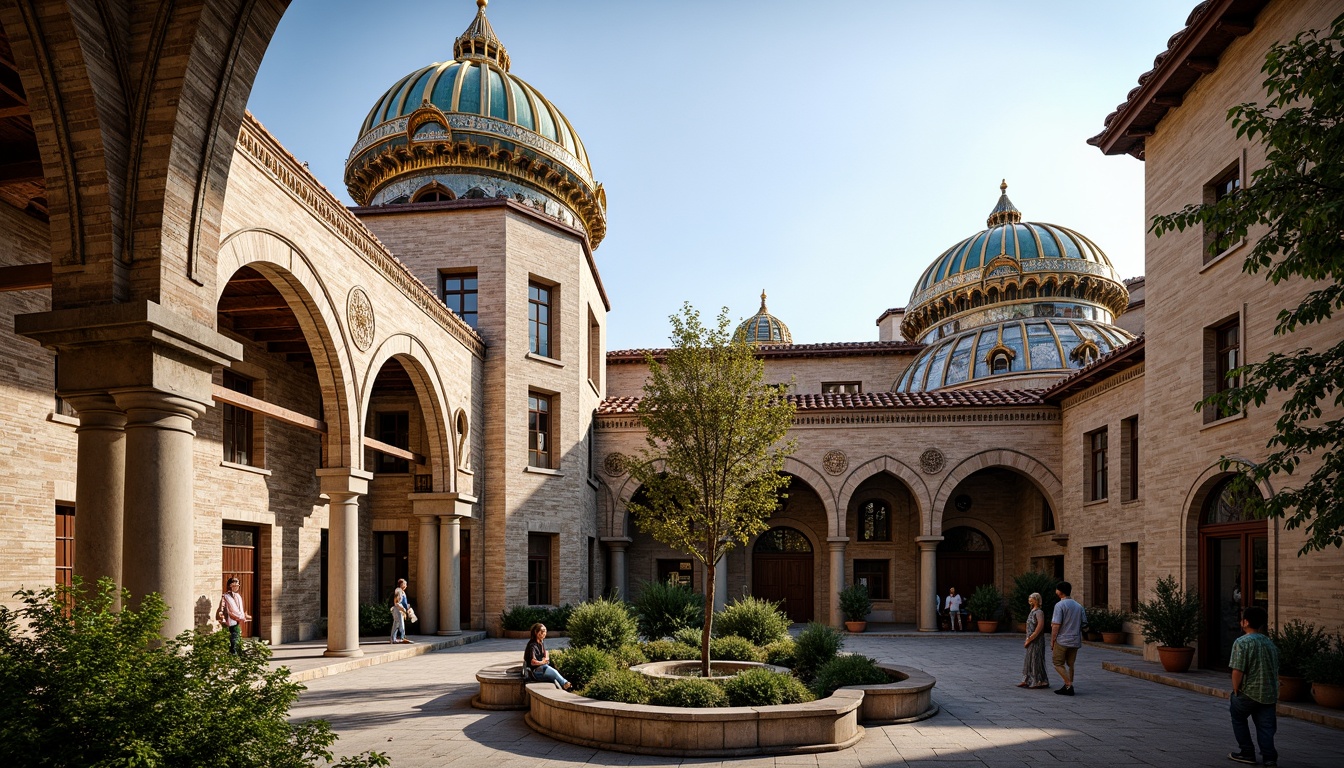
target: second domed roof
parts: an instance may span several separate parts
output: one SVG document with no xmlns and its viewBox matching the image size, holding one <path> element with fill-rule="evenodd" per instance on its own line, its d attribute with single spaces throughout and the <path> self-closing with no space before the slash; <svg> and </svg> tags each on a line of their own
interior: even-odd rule
<svg viewBox="0 0 1344 768">
<path fill-rule="evenodd" d="M 745 339 L 748 343 L 756 345 L 777 344 L 793 344 L 791 334 L 787 326 L 780 320 L 768 312 L 766 304 L 766 294 L 763 289 L 761 296 L 761 306 L 756 314 L 742 322 L 735 331 L 736 335 Z"/>
</svg>

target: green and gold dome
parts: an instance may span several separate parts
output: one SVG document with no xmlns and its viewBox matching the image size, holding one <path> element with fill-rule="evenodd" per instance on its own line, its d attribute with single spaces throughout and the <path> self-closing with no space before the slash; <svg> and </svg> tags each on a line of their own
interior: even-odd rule
<svg viewBox="0 0 1344 768">
<path fill-rule="evenodd" d="M 488 0 L 477 0 L 477 15 L 453 44 L 454 60 L 430 64 L 402 77 L 377 100 L 366 118 L 346 164 L 345 183 L 359 205 L 383 205 L 477 197 L 508 197 L 532 206 L 586 233 L 595 248 L 606 233 L 605 190 L 594 181 L 586 149 L 567 118 L 534 87 L 510 72 L 510 58 L 485 15 Z"/>
<path fill-rule="evenodd" d="M 784 323 L 768 311 L 766 303 L 766 293 L 763 289 L 761 296 L 761 304 L 757 313 L 742 322 L 735 331 L 735 337 L 744 339 L 750 344 L 756 345 L 789 344 L 793 343 L 790 331 Z"/>
<path fill-rule="evenodd" d="M 1052 224 L 1022 221 L 1022 215 L 1007 196 L 1005 180 L 998 201 L 987 220 L 987 228 L 945 250 L 919 278 L 901 325 L 903 337 L 928 344 L 897 383 L 897 391 L 926 391 L 956 387 L 985 387 L 1044 386 L 1133 339 L 1130 333 L 1114 325 L 1114 319 L 1128 307 L 1129 293 L 1105 254 L 1094 242 L 1073 230 Z"/>
</svg>

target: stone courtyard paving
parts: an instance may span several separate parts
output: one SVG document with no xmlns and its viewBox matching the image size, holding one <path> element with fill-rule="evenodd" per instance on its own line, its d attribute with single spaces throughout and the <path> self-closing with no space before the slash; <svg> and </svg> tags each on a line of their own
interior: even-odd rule
<svg viewBox="0 0 1344 768">
<path fill-rule="evenodd" d="M 480 667 L 520 658 L 525 640 L 490 640 L 312 681 L 291 714 L 298 718 L 326 717 L 340 735 L 338 755 L 373 749 L 388 753 L 397 768 L 437 766 L 507 768 L 583 765 L 614 766 L 732 765 L 736 768 L 800 766 L 972 766 L 998 768 L 1068 764 L 1083 766 L 1232 766 L 1226 754 L 1234 749 L 1226 701 L 1102 670 L 1101 661 L 1135 659 L 1121 652 L 1088 645 L 1079 654 L 1078 695 L 1072 698 L 1014 687 L 1021 665 L 1021 641 L 1013 636 L 849 637 L 846 648 L 875 658 L 922 668 L 938 678 L 933 697 L 943 710 L 930 720 L 903 726 L 870 727 L 861 743 L 845 751 L 807 755 L 721 759 L 685 759 L 639 756 L 575 746 L 534 734 L 524 722 L 522 712 L 488 712 L 472 709 L 469 702 L 476 689 L 474 674 Z M 1277 739 L 1281 766 L 1344 766 L 1344 731 L 1281 716 Z"/>
</svg>

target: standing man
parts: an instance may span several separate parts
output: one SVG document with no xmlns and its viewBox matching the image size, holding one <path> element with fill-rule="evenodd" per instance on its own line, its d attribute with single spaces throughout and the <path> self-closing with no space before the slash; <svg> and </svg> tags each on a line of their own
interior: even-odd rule
<svg viewBox="0 0 1344 768">
<path fill-rule="evenodd" d="M 241 633 L 241 623 L 252 620 L 251 615 L 246 613 L 242 596 L 240 592 L 240 582 L 238 578 L 232 577 L 227 580 L 227 588 L 221 600 L 224 610 L 224 623 L 228 627 L 230 642 L 230 653 L 237 655 L 239 651 L 239 645 Z"/>
<path fill-rule="evenodd" d="M 963 599 L 956 591 L 955 587 L 949 587 L 949 595 L 946 599 L 945 606 L 949 616 L 950 626 L 951 631 L 961 631 L 964 629 L 961 615 L 961 607 Z"/>
<path fill-rule="evenodd" d="M 1232 689 L 1230 708 L 1234 734 L 1240 749 L 1228 755 L 1230 759 L 1239 763 L 1256 764 L 1256 752 L 1247 723 L 1248 716 L 1253 720 L 1264 766 L 1277 766 L 1277 753 L 1274 743 L 1276 728 L 1276 703 L 1278 695 L 1279 660 L 1276 645 L 1264 634 L 1267 624 L 1267 612 L 1264 607 L 1250 606 L 1244 609 L 1240 624 L 1244 634 L 1233 642 L 1229 665 L 1232 670 Z"/>
<path fill-rule="evenodd" d="M 1085 609 L 1071 598 L 1071 583 L 1062 580 L 1056 587 L 1056 594 L 1060 599 L 1053 611 L 1051 635 L 1052 660 L 1054 668 L 1063 680 L 1063 686 L 1053 692 L 1057 694 L 1071 696 L 1075 694 L 1073 686 L 1077 653 L 1082 644 L 1082 624 L 1086 621 Z"/>
</svg>

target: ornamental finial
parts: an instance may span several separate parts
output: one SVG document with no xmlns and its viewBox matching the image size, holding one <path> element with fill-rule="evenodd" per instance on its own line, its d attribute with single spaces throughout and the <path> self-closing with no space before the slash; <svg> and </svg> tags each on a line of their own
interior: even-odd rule
<svg viewBox="0 0 1344 768">
<path fill-rule="evenodd" d="M 760 312 L 766 312 L 766 292 L 763 288 L 761 295 L 761 303 Z"/>
<path fill-rule="evenodd" d="M 1005 179 L 1003 179 L 1000 186 L 1001 193 L 1006 194 L 1006 190 L 1008 186 Z M 487 1 L 483 0 L 481 1 Z"/>
<path fill-rule="evenodd" d="M 493 61 L 501 66 L 506 72 L 509 68 L 509 57 L 506 50 L 496 35 L 485 14 L 488 0 L 476 0 L 478 11 L 475 18 L 464 32 L 454 41 L 454 56 L 456 60 L 471 59 Z"/>
<path fill-rule="evenodd" d="M 987 219 L 987 226 L 991 228 L 1010 223 L 1019 223 L 1022 217 L 1021 213 L 1006 195 L 1007 184 L 1005 178 L 1000 184 L 1001 195 L 996 205 Z"/>
<path fill-rule="evenodd" d="M 476 3 L 479 9 L 484 10 L 488 5 L 488 0 L 476 0 Z"/>
</svg>

